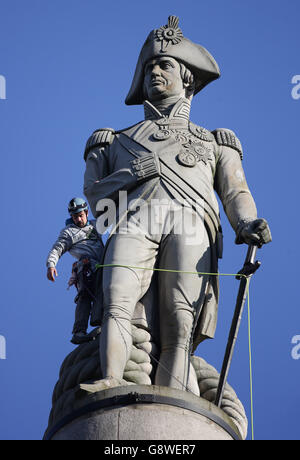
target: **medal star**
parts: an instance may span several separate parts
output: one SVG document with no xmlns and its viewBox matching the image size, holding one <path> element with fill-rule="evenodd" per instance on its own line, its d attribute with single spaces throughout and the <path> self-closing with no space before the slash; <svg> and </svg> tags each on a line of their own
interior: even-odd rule
<svg viewBox="0 0 300 460">
<path fill-rule="evenodd" d="M 201 161 L 206 165 L 207 165 L 208 157 L 206 149 L 201 146 L 197 147 L 196 145 L 195 147 L 195 154 L 197 157 L 197 161 Z"/>
<path fill-rule="evenodd" d="M 188 140 L 190 141 L 182 145 L 187 153 L 191 154 L 195 157 L 197 161 L 202 161 L 206 166 L 208 161 L 212 159 L 210 149 L 206 147 L 205 146 L 203 142 L 199 142 L 195 143 L 190 139 Z"/>
<path fill-rule="evenodd" d="M 211 152 L 209 148 L 205 147 L 204 143 L 202 142 L 193 143 L 190 139 L 189 142 L 183 145 L 184 148 L 194 156 L 198 162 L 202 161 L 206 166 L 208 161 L 212 159 L 211 156 Z"/>
</svg>

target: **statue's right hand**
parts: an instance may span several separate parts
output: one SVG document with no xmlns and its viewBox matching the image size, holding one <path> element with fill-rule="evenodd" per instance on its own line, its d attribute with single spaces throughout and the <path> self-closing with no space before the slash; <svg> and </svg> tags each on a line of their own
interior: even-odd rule
<svg viewBox="0 0 300 460">
<path fill-rule="evenodd" d="M 50 281 L 54 282 L 55 280 L 55 276 L 59 276 L 58 275 L 57 271 L 55 267 L 48 267 L 47 273 L 47 277 Z"/>
</svg>

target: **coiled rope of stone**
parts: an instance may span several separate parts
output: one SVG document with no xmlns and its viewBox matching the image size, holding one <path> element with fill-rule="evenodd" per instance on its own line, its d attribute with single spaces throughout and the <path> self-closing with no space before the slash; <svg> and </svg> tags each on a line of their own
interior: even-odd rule
<svg viewBox="0 0 300 460">
<path fill-rule="evenodd" d="M 128 265 L 116 264 L 97 264 L 96 267 L 97 269 L 110 268 L 116 267 L 151 271 L 164 272 L 187 274 L 195 275 L 218 276 L 234 276 L 245 277 L 247 284 L 246 288 L 247 304 L 248 326 L 248 342 L 249 364 L 249 372 L 250 380 L 249 384 L 250 388 L 250 402 L 251 424 L 251 439 L 254 440 L 254 428 L 253 405 L 253 389 L 252 366 L 251 335 L 250 312 L 250 301 L 249 290 L 250 280 L 247 276 L 243 274 L 221 273 L 199 272 L 195 271 L 187 271 L 157 268 L 141 267 Z M 187 391 L 191 391 L 190 390 L 187 385 L 180 381 L 174 376 L 170 372 L 167 368 L 160 363 L 150 352 L 149 355 L 158 365 L 162 366 L 165 371 L 171 376 L 179 382 Z M 127 333 L 132 337 L 131 332 L 127 330 L 123 324 L 118 321 L 116 317 L 112 315 L 113 319 L 126 330 Z"/>
</svg>

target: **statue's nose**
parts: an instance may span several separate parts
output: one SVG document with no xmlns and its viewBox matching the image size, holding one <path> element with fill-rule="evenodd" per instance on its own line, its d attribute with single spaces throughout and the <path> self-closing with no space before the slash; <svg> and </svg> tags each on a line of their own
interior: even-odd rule
<svg viewBox="0 0 300 460">
<path fill-rule="evenodd" d="M 152 71 L 151 74 L 154 75 L 160 75 L 160 70 L 161 72 L 160 66 L 157 64 L 152 67 Z"/>
</svg>

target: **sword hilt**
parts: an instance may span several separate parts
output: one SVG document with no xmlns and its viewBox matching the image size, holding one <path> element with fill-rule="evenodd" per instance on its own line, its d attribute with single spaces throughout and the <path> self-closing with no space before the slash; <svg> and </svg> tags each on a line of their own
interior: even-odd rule
<svg viewBox="0 0 300 460">
<path fill-rule="evenodd" d="M 242 276 L 250 277 L 251 276 L 256 272 L 261 265 L 261 261 L 255 261 L 256 253 L 258 247 L 254 245 L 249 245 L 249 246 L 246 258 L 244 264 L 243 268 L 239 271 L 236 277 L 237 280 L 241 280 Z"/>
</svg>

